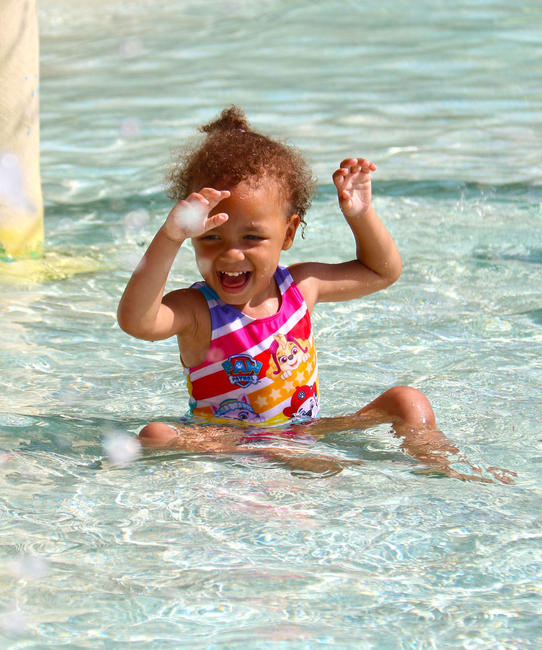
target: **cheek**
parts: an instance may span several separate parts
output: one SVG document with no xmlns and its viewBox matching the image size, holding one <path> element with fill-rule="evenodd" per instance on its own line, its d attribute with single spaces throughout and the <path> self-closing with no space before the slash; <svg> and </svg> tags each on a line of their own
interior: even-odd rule
<svg viewBox="0 0 542 650">
<path fill-rule="evenodd" d="M 200 273 L 204 277 L 210 273 L 212 269 L 212 264 L 210 260 L 204 257 L 196 256 L 196 262 L 198 269 Z"/>
</svg>

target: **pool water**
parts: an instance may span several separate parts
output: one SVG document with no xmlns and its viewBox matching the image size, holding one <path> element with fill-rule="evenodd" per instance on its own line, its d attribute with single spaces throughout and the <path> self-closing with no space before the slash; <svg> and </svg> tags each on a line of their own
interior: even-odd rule
<svg viewBox="0 0 542 650">
<path fill-rule="evenodd" d="M 0 396 L 0 646 L 18 648 L 68 647 L 231 648 L 533 648 L 542 645 L 541 445 L 542 325 L 541 5 L 537 0 L 510 3 L 503 0 L 406 3 L 388 0 L 369 6 L 345 0 L 307 3 L 296 0 L 158 1 L 78 3 L 48 0 L 40 6 L 42 157 L 47 253 L 40 282 L 0 275 L 2 328 Z M 355 410 L 394 384 L 411 384 L 429 395 L 442 429 L 471 462 L 484 468 L 505 467 L 518 473 L 515 485 L 483 484 L 426 475 L 418 462 L 404 454 L 386 426 L 337 433 L 311 445 L 314 453 L 365 461 L 332 476 L 295 472 L 256 455 L 212 456 L 132 449 L 126 438 L 152 419 L 174 418 L 186 412 L 187 397 L 175 340 L 151 343 L 133 339 L 120 331 L 114 318 L 118 300 L 133 268 L 169 209 L 161 181 L 172 150 L 231 102 L 243 106 L 255 127 L 300 146 L 320 179 L 305 238 L 299 239 L 283 261 L 349 259 L 354 252 L 351 237 L 339 214 L 330 176 L 340 159 L 355 153 L 375 160 L 374 204 L 400 247 L 405 271 L 394 287 L 358 302 L 318 305 L 313 320 L 318 342 L 323 413 L 332 416 Z M 189 245 L 177 257 L 168 287 L 183 286 L 198 279 Z M 122 463 L 110 453 L 111 441 L 123 450 Z"/>
</svg>

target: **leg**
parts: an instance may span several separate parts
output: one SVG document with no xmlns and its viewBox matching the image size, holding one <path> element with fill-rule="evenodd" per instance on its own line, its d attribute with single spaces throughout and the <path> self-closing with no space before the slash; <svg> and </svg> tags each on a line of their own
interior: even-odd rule
<svg viewBox="0 0 542 650">
<path fill-rule="evenodd" d="M 449 467 L 449 460 L 446 454 L 457 454 L 459 450 L 451 444 L 443 433 L 437 429 L 435 417 L 431 404 L 425 395 L 417 389 L 407 386 L 395 386 L 385 392 L 359 411 L 357 415 L 362 417 L 371 416 L 383 418 L 391 423 L 396 436 L 402 439 L 402 448 L 412 456 L 423 462 L 444 467 Z"/>
<path fill-rule="evenodd" d="M 138 436 L 142 446 L 154 448 L 167 447 L 179 436 L 178 431 L 172 426 L 162 422 L 152 422 L 143 427 Z"/>
<path fill-rule="evenodd" d="M 357 412 L 358 415 L 374 414 L 378 417 L 389 416 L 389 421 L 394 424 L 396 423 L 415 428 L 422 428 L 435 429 L 436 425 L 434 413 L 430 403 L 425 395 L 417 389 L 407 386 L 394 386 Z"/>
<path fill-rule="evenodd" d="M 451 477 L 482 482 L 494 482 L 482 475 L 482 471 L 462 456 L 458 456 L 460 450 L 452 444 L 441 431 L 437 429 L 434 413 L 430 403 L 424 394 L 416 389 L 406 386 L 395 386 L 356 413 L 361 417 L 369 416 L 387 418 L 392 425 L 396 435 L 402 439 L 402 447 L 408 454 L 440 472 Z M 512 483 L 511 475 L 516 473 L 489 467 L 488 472 L 494 476 L 500 483 Z M 474 474 L 464 474 L 451 468 L 451 458 L 454 456 L 473 470 Z"/>
<path fill-rule="evenodd" d="M 153 448 L 162 448 L 182 450 L 194 452 L 225 453 L 235 451 L 242 436 L 242 431 L 232 427 L 210 426 L 194 426 L 170 424 L 162 422 L 151 422 L 141 429 L 138 437 L 143 446 Z"/>
<path fill-rule="evenodd" d="M 402 439 L 402 447 L 409 455 L 443 473 L 452 476 L 460 476 L 450 468 L 450 455 L 455 455 L 459 451 L 437 427 L 433 410 L 426 396 L 417 389 L 406 386 L 395 386 L 387 391 L 355 413 L 349 415 L 316 420 L 307 425 L 311 434 L 315 436 L 321 436 L 346 430 L 367 428 L 379 424 L 390 423 L 396 436 Z"/>
<path fill-rule="evenodd" d="M 353 429 L 365 428 L 383 423 L 390 423 L 398 435 L 404 435 L 406 431 L 423 429 L 432 431 L 436 430 L 435 416 L 430 403 L 426 396 L 418 390 L 407 386 L 397 386 L 388 390 L 357 412 L 342 416 L 321 418 L 304 425 L 293 425 L 292 429 L 301 432 L 308 429 L 311 435 L 317 436 Z"/>
<path fill-rule="evenodd" d="M 141 430 L 138 437 L 144 447 L 175 449 L 191 452 L 258 454 L 270 460 L 279 462 L 293 469 L 308 471 L 320 474 L 332 475 L 341 471 L 346 465 L 360 465 L 361 461 L 343 460 L 326 456 L 316 456 L 286 449 L 271 447 L 252 447 L 241 444 L 246 436 L 246 431 L 240 428 L 215 426 L 197 426 L 193 427 L 170 424 L 162 422 L 151 422 Z"/>
</svg>

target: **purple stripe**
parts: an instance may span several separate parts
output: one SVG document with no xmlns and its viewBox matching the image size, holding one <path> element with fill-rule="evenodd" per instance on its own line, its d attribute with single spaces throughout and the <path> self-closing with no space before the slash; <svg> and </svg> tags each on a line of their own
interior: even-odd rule
<svg viewBox="0 0 542 650">
<path fill-rule="evenodd" d="M 231 324 L 240 319 L 240 312 L 236 309 L 224 303 L 222 303 L 215 306 L 210 309 L 212 328 L 213 331 L 225 325 Z"/>
</svg>

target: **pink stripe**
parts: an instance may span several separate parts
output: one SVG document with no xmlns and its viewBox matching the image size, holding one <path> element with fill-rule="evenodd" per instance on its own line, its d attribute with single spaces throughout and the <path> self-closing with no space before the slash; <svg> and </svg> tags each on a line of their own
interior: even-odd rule
<svg viewBox="0 0 542 650">
<path fill-rule="evenodd" d="M 293 283 L 283 296 L 283 301 L 279 312 L 265 319 L 252 321 L 241 328 L 225 334 L 211 341 L 211 351 L 217 351 L 223 359 L 235 354 L 245 353 L 252 348 L 259 345 L 264 340 L 274 333 L 288 321 L 295 314 L 296 310 L 300 310 L 299 316 L 290 326 L 285 334 L 292 330 L 308 315 L 308 311 L 300 293 Z M 190 374 L 194 381 L 206 367 L 216 365 L 216 372 L 222 371 L 221 362 L 205 362 L 190 369 Z M 214 371 L 209 368 L 211 373 Z M 296 300 L 299 296 L 300 300 Z"/>
</svg>

